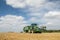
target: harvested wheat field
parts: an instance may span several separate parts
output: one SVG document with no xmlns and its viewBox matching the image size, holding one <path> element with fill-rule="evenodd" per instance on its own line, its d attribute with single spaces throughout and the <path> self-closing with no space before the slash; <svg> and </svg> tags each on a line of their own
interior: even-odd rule
<svg viewBox="0 0 60 40">
<path fill-rule="evenodd" d="M 60 40 L 60 33 L 46 33 L 36 34 L 24 33 L 0 33 L 0 40 Z"/>
</svg>

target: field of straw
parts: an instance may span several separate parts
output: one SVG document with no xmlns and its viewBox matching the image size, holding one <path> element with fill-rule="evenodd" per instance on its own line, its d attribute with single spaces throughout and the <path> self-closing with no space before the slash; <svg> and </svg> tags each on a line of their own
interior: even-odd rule
<svg viewBox="0 0 60 40">
<path fill-rule="evenodd" d="M 60 33 L 46 33 L 36 34 L 24 33 L 0 33 L 0 40 L 60 40 Z"/>
</svg>

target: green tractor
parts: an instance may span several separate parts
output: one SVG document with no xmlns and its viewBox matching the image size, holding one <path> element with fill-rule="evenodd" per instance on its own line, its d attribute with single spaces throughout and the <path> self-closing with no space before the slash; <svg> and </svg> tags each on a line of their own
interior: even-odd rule
<svg viewBox="0 0 60 40">
<path fill-rule="evenodd" d="M 29 33 L 41 33 L 42 32 L 40 28 L 36 26 L 38 25 L 36 24 L 31 24 L 31 26 L 27 26 L 23 28 L 24 32 Z"/>
</svg>

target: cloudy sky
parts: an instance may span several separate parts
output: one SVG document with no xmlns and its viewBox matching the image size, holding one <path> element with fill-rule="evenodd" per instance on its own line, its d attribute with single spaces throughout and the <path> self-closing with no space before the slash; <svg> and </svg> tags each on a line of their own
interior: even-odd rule
<svg viewBox="0 0 60 40">
<path fill-rule="evenodd" d="M 40 27 L 42 25 L 46 25 L 47 26 L 47 30 L 48 28 L 49 30 L 52 29 L 56 30 L 54 29 L 60 29 L 60 0 L 0 0 L 0 32 L 6 32 L 11 31 L 18 32 L 22 31 L 24 26 L 30 25 L 32 23 L 37 23 Z"/>
</svg>

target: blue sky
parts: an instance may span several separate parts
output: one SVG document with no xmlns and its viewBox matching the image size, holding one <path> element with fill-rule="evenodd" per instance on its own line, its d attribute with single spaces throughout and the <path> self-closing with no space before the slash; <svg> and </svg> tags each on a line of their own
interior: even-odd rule
<svg viewBox="0 0 60 40">
<path fill-rule="evenodd" d="M 47 29 L 60 29 L 60 0 L 0 0 L 0 32 L 6 32 L 11 31 L 18 32 L 23 31 L 23 27 L 31 24 L 31 23 L 35 23 L 39 24 L 39 28 L 41 25 L 46 25 L 47 27 Z"/>
</svg>

